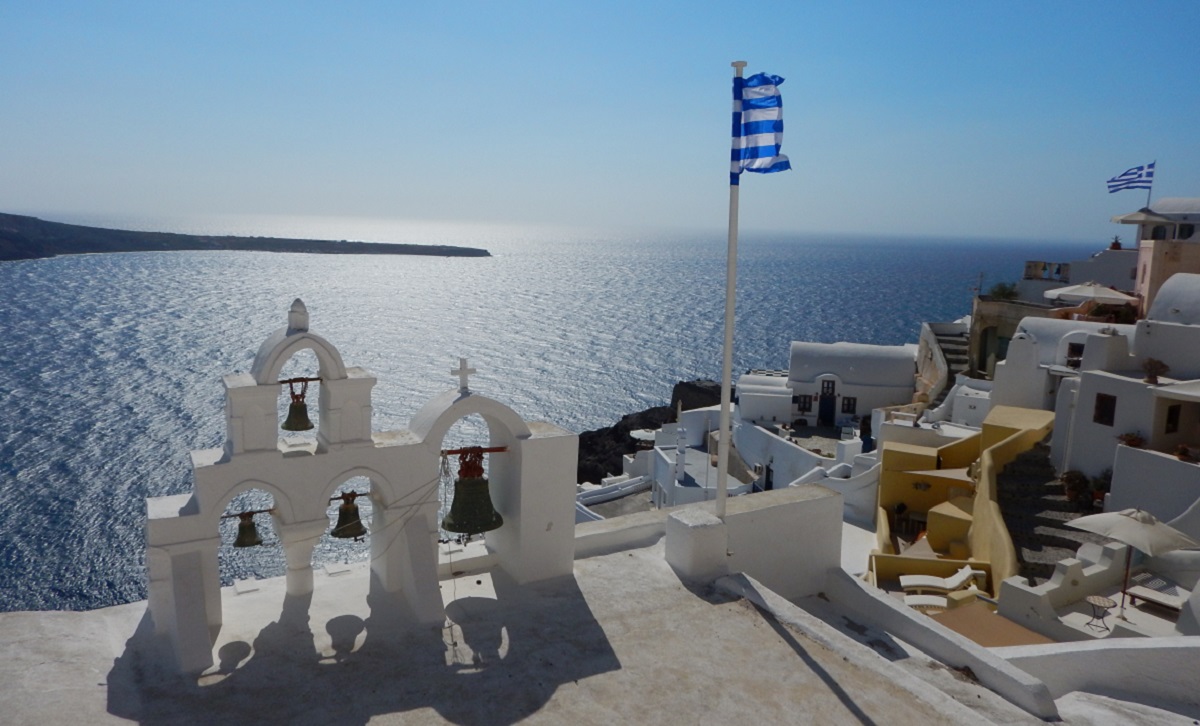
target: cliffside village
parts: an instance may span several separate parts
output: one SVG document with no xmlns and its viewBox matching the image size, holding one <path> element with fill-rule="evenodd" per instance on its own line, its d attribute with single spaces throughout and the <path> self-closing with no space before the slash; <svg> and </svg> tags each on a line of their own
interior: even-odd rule
<svg viewBox="0 0 1200 726">
<path fill-rule="evenodd" d="M 669 723 L 695 720 L 823 722 L 1017 723 L 1037 721 L 1187 723 L 1200 716 L 1200 346 L 1200 199 L 1168 199 L 1114 220 L 1137 241 L 1111 244 L 1084 260 L 1028 260 L 1021 280 L 977 297 L 969 318 L 923 325 L 917 342 L 898 346 L 794 342 L 787 371 L 750 371 L 737 380 L 727 507 L 714 508 L 719 406 L 682 410 L 661 429 L 636 431 L 622 470 L 593 485 L 575 485 L 579 436 L 552 423 L 526 420 L 494 394 L 473 388 L 474 361 L 432 373 L 456 384 L 426 403 L 402 430 L 372 428 L 372 373 L 345 363 L 335 345 L 312 330 L 304 302 L 293 302 L 284 325 L 265 338 L 249 372 L 224 376 L 226 437 L 221 447 L 192 452 L 192 491 L 147 499 L 146 550 L 149 600 L 85 613 L 0 613 L 9 673 L 6 713 L 15 722 L 210 722 L 260 714 L 276 721 L 513 723 L 535 715 L 551 721 Z M 288 569 L 283 578 L 223 580 L 222 561 L 260 547 L 280 547 Z M 314 549 L 333 539 L 365 543 L 363 561 L 314 566 Z M 465 416 L 483 419 L 488 437 L 473 446 L 445 447 L 447 432 Z M 284 379 L 285 364 L 300 351 L 313 352 L 319 369 Z"/>
</svg>

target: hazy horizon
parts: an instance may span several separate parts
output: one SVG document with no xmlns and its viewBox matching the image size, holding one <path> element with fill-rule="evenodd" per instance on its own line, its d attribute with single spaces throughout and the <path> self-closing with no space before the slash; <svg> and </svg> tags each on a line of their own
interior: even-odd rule
<svg viewBox="0 0 1200 726">
<path fill-rule="evenodd" d="M 14 213 L 129 216 L 304 215 L 645 231 L 725 231 L 731 60 L 747 60 L 747 71 L 781 75 L 789 173 L 744 176 L 741 193 L 741 227 L 744 232 L 1099 241 L 1129 232 L 1108 220 L 1144 206 L 1145 192 L 1107 193 L 1104 181 L 1133 166 L 1158 161 L 1153 198 L 1200 196 L 1200 141 L 1193 130 L 1200 102 L 1190 91 L 1200 48 L 1157 29 L 1194 27 L 1200 19 L 1200 3 L 1178 0 L 1139 5 L 1107 0 L 1085 4 L 929 3 L 918 7 L 868 1 L 815 7 L 765 1 L 743 11 L 680 2 L 550 6 L 528 2 L 409 6 L 376 1 L 325 7 L 282 2 L 181 4 L 144 2 L 32 4 L 0 0 L 0 95 L 8 101 L 0 125 L 0 210 Z"/>
</svg>

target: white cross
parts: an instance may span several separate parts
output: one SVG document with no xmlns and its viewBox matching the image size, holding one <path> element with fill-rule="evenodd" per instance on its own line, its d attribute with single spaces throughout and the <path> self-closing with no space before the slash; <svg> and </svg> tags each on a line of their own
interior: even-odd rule
<svg viewBox="0 0 1200 726">
<path fill-rule="evenodd" d="M 450 373 L 459 377 L 460 385 L 460 393 L 465 393 L 469 392 L 468 380 L 468 376 L 477 372 L 476 369 L 467 367 L 467 358 L 459 357 L 459 368 L 456 370 L 451 370 Z"/>
</svg>

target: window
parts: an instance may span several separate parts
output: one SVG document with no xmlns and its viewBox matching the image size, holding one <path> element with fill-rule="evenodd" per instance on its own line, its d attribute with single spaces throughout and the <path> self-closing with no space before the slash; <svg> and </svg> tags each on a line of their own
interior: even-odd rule
<svg viewBox="0 0 1200 726">
<path fill-rule="evenodd" d="M 1115 412 L 1117 399 L 1112 395 L 1100 393 L 1096 395 L 1093 422 L 1108 426 L 1114 426 Z"/>
<path fill-rule="evenodd" d="M 825 380 L 821 382 L 821 396 L 830 396 L 835 395 L 836 387 L 836 382 L 832 380 Z"/>
<path fill-rule="evenodd" d="M 1194 234 L 1194 224 L 1181 224 L 1178 226 L 1177 239 L 1182 240 L 1190 239 Z"/>
<path fill-rule="evenodd" d="M 845 396 L 842 400 L 842 405 L 841 412 L 845 414 L 856 414 L 856 409 L 857 401 L 856 397 Z"/>
<path fill-rule="evenodd" d="M 1164 432 L 1168 434 L 1177 432 L 1179 428 L 1181 409 L 1181 404 L 1176 404 L 1168 407 Z"/>
<path fill-rule="evenodd" d="M 1165 225 L 1155 225 L 1151 231 L 1151 240 L 1167 240 L 1167 229 Z"/>
<path fill-rule="evenodd" d="M 1080 368 L 1085 345 L 1081 343 L 1068 343 L 1067 350 L 1066 363 L 1067 367 L 1075 369 Z"/>
<path fill-rule="evenodd" d="M 798 411 L 803 413 L 812 412 L 813 396 L 811 395 L 799 395 L 797 397 Z"/>
</svg>

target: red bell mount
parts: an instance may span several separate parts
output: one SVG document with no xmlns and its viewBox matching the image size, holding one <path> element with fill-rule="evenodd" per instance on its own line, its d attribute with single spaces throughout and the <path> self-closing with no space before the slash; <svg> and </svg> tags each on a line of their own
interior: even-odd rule
<svg viewBox="0 0 1200 726">
<path fill-rule="evenodd" d="M 483 462 L 483 453 L 498 453 L 508 451 L 507 447 L 466 447 L 462 448 L 442 451 L 443 456 L 457 455 L 459 459 L 459 478 L 480 478 L 484 477 Z"/>
<path fill-rule="evenodd" d="M 274 508 L 269 509 L 256 510 L 222 515 L 221 519 L 250 517 L 257 514 L 266 513 L 274 513 Z"/>
<path fill-rule="evenodd" d="M 289 387 L 289 395 L 292 403 L 304 403 L 309 382 L 320 382 L 322 378 L 316 377 L 297 377 L 278 381 L 280 385 L 287 384 Z M 298 394 L 295 387 L 297 383 L 301 384 L 300 392 Z"/>
</svg>

